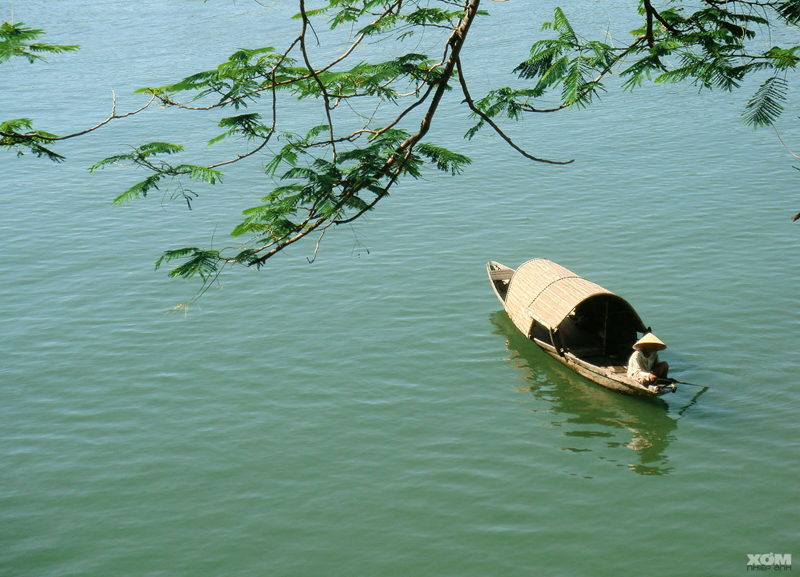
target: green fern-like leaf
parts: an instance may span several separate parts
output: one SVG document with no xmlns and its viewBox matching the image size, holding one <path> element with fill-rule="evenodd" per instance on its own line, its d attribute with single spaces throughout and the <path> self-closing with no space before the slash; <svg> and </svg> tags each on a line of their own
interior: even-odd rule
<svg viewBox="0 0 800 577">
<path fill-rule="evenodd" d="M 16 151 L 17 156 L 22 156 L 27 151 L 39 157 L 45 156 L 52 161 L 59 163 L 64 161 L 65 157 L 48 148 L 49 143 L 58 136 L 41 130 L 32 130 L 32 120 L 27 118 L 7 120 L 0 124 L 0 148 L 8 148 Z"/>
<path fill-rule="evenodd" d="M 167 275 L 171 277 L 182 277 L 188 279 L 198 274 L 205 281 L 211 276 L 218 272 L 221 261 L 219 251 L 211 250 L 205 250 L 195 247 L 186 247 L 184 248 L 167 251 L 158 259 L 155 266 L 156 270 L 160 268 L 162 264 L 167 263 L 179 258 L 188 258 L 185 262 L 171 270 Z"/>
<path fill-rule="evenodd" d="M 14 57 L 26 58 L 31 64 L 37 60 L 44 60 L 43 54 L 47 53 L 54 54 L 79 50 L 79 45 L 60 45 L 48 44 L 33 42 L 45 32 L 43 30 L 27 28 L 23 22 L 15 23 L 3 22 L 0 26 L 0 64 Z"/>
<path fill-rule="evenodd" d="M 223 173 L 218 170 L 196 165 L 183 164 L 176 167 L 168 172 L 171 174 L 177 175 L 188 174 L 191 179 L 202 182 L 205 182 L 213 185 L 218 182 L 222 182 Z"/>
<path fill-rule="evenodd" d="M 787 0 L 780 3 L 776 8 L 781 17 L 789 24 L 800 24 L 800 0 Z"/>
<path fill-rule="evenodd" d="M 175 154 L 181 152 L 184 148 L 183 146 L 164 142 L 151 142 L 141 146 L 128 153 L 111 156 L 99 161 L 90 167 L 90 173 L 112 164 L 125 163 L 130 163 L 147 167 L 152 169 L 152 166 L 148 164 L 150 158 L 158 154 Z"/>
<path fill-rule="evenodd" d="M 149 191 L 153 189 L 159 190 L 158 184 L 165 176 L 164 174 L 158 173 L 148 177 L 142 181 L 136 184 L 113 200 L 111 204 L 118 206 L 126 202 L 130 202 L 146 196 Z"/>
<path fill-rule="evenodd" d="M 418 153 L 436 163 L 437 169 L 445 172 L 449 172 L 453 175 L 460 174 L 463 169 L 472 162 L 469 157 L 456 153 L 444 148 L 428 143 L 419 143 L 415 149 Z"/>
<path fill-rule="evenodd" d="M 772 77 L 764 82 L 749 101 L 743 114 L 744 123 L 755 128 L 771 125 L 778 118 L 784 109 L 783 104 L 787 99 L 788 84 L 785 79 L 778 77 Z"/>
</svg>

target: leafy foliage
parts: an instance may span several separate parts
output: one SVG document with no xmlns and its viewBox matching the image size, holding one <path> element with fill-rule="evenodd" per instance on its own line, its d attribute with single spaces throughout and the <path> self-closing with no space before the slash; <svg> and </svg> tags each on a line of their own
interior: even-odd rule
<svg viewBox="0 0 800 577">
<path fill-rule="evenodd" d="M 220 268 L 220 260 L 218 251 L 210 250 L 205 250 L 195 247 L 188 247 L 180 249 L 167 251 L 157 260 L 155 267 L 157 271 L 163 263 L 167 263 L 175 259 L 184 258 L 185 260 L 181 265 L 174 268 L 169 272 L 168 276 L 190 278 L 197 274 L 205 281 L 209 279 L 218 273 Z"/>
<path fill-rule="evenodd" d="M 7 61 L 14 57 L 26 58 L 31 64 L 37 60 L 44 60 L 44 54 L 52 54 L 78 50 L 80 47 L 76 45 L 58 45 L 35 42 L 44 32 L 43 30 L 28 28 L 23 22 L 15 23 L 3 22 L 0 26 L 0 63 Z"/>
<path fill-rule="evenodd" d="M 800 65 L 800 46 L 767 46 L 771 26 L 795 29 L 800 25 L 800 0 L 698 0 L 692 4 L 676 0 L 664 0 L 656 7 L 648 0 L 630 1 L 642 21 L 626 43 L 585 38 L 576 30 L 563 10 L 557 7 L 524 61 L 512 69 L 517 78 L 515 86 L 496 87 L 474 100 L 459 56 L 474 22 L 485 14 L 478 0 L 325 0 L 311 9 L 298 0 L 298 34 L 283 47 L 240 48 L 218 66 L 167 85 L 141 88 L 151 101 L 135 112 L 110 117 L 85 132 L 59 137 L 31 129 L 30 119 L 7 120 L 0 127 L 0 146 L 60 160 L 64 158 L 48 148 L 51 142 L 93 131 L 111 120 L 138 113 L 152 102 L 201 114 L 221 110 L 220 131 L 208 144 L 237 143 L 243 151 L 212 164 L 171 161 L 187 155 L 182 146 L 156 140 L 97 162 L 90 170 L 121 164 L 144 170 L 148 174 L 113 200 L 118 204 L 146 197 L 155 190 L 167 190 L 190 206 L 197 193 L 183 186 L 186 181 L 215 185 L 222 181 L 225 166 L 251 158 L 261 161 L 269 189 L 256 206 L 246 209 L 231 234 L 238 244 L 224 249 L 189 247 L 165 252 L 155 266 L 174 265 L 169 276 L 200 277 L 206 287 L 228 265 L 260 266 L 292 244 L 314 234 L 318 245 L 327 231 L 362 217 L 404 180 L 421 178 L 428 170 L 458 175 L 472 162 L 466 156 L 429 140 L 428 134 L 442 100 L 459 85 L 457 97 L 476 121 L 464 137 L 469 138 L 490 127 L 516 151 L 537 162 L 567 163 L 535 157 L 515 144 L 494 120 L 519 120 L 530 114 L 590 106 L 608 89 L 607 76 L 619 74 L 624 90 L 634 90 L 648 80 L 657 83 L 687 82 L 706 89 L 732 91 L 754 74 L 762 83 L 745 108 L 744 123 L 756 127 L 772 124 L 781 114 L 789 92 L 789 75 Z M 40 53 L 71 50 L 77 47 L 35 44 L 41 31 L 5 23 L 0 31 L 0 62 L 19 55 L 35 61 Z M 290 99 L 315 103 L 323 120 L 313 127 L 299 127 L 285 103 Z M 309 51 L 309 44 L 325 44 L 323 21 L 332 30 L 346 26 L 348 41 L 342 50 L 340 33 L 330 48 L 328 61 L 314 62 L 321 50 Z M 382 61 L 371 48 L 380 40 L 390 40 L 397 53 Z M 403 41 L 424 31 L 425 43 Z M 425 54 L 419 46 L 436 44 L 433 55 Z"/>
<path fill-rule="evenodd" d="M 783 111 L 783 104 L 786 100 L 787 83 L 783 78 L 775 76 L 770 78 L 763 83 L 747 104 L 744 116 L 745 122 L 749 125 L 757 127 L 771 125 Z"/>
<path fill-rule="evenodd" d="M 771 75 L 751 99 L 743 115 L 746 123 L 755 127 L 767 125 L 775 121 L 782 112 L 788 86 L 785 73 L 798 67 L 800 47 L 773 47 L 758 52 L 759 43 L 763 45 L 769 27 L 778 24 L 796 27 L 800 22 L 800 1 L 794 0 L 777 3 L 768 1 L 702 0 L 693 12 L 678 0 L 664 1 L 657 10 L 648 0 L 641 0 L 638 11 L 644 18 L 642 26 L 632 31 L 632 41 L 626 45 L 618 46 L 595 40 L 586 40 L 575 31 L 564 12 L 556 8 L 552 21 L 544 23 L 542 31 L 554 33 L 554 37 L 537 40 L 531 48 L 530 57 L 514 70 L 521 79 L 534 81 L 533 87 L 522 89 L 501 88 L 491 91 L 476 104 L 487 119 L 500 116 L 516 119 L 528 112 L 548 112 L 570 107 L 585 107 L 606 90 L 603 79 L 616 71 L 623 80 L 623 89 L 632 90 L 649 80 L 658 83 L 690 82 L 702 88 L 729 91 L 739 87 L 748 75 L 767 72 Z M 555 88 L 560 88 L 558 104 L 538 107 L 536 102 Z M 469 130 L 466 136 L 471 138 L 486 125 L 486 118 L 478 118 L 478 123 Z"/>
<path fill-rule="evenodd" d="M 66 158 L 46 147 L 57 135 L 42 131 L 33 131 L 31 119 L 24 118 L 10 120 L 0 123 L 0 148 L 4 148 L 14 150 L 18 156 L 22 156 L 26 150 L 40 157 L 44 156 L 55 162 L 63 162 Z"/>
<path fill-rule="evenodd" d="M 96 163 L 90 168 L 92 172 L 113 164 L 130 164 L 149 170 L 153 173 L 114 199 L 113 203 L 117 205 L 141 198 L 146 197 L 148 192 L 154 189 L 159 190 L 159 182 L 165 179 L 186 176 L 193 180 L 213 184 L 221 181 L 223 176 L 221 171 L 202 166 L 187 164 L 172 165 L 155 157 L 160 154 L 177 154 L 183 150 L 183 146 L 162 142 L 153 142 L 141 146 L 128 153 L 111 156 Z"/>
</svg>

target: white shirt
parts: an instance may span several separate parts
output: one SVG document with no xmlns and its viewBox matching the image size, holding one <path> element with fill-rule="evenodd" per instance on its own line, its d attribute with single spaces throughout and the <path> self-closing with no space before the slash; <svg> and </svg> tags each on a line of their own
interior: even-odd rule
<svg viewBox="0 0 800 577">
<path fill-rule="evenodd" d="M 654 352 L 648 357 L 644 355 L 641 351 L 635 350 L 629 360 L 627 372 L 627 376 L 639 382 L 642 382 L 652 375 L 652 368 L 658 361 L 658 353 Z"/>
</svg>

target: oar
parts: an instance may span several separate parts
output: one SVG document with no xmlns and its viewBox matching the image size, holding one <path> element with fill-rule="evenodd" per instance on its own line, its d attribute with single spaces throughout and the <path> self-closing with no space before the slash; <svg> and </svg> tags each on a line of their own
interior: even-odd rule
<svg viewBox="0 0 800 577">
<path fill-rule="evenodd" d="M 703 395 L 708 389 L 708 387 L 704 387 L 696 393 L 688 404 L 681 408 L 678 412 L 679 416 L 682 417 L 688 408 L 694 405 L 698 402 L 699 397 Z"/>
<path fill-rule="evenodd" d="M 673 383 L 677 384 L 681 384 L 699 387 L 707 388 L 710 386 L 706 385 L 701 385 L 683 381 L 672 378 L 661 378 L 658 382 L 664 381 L 671 384 Z"/>
</svg>

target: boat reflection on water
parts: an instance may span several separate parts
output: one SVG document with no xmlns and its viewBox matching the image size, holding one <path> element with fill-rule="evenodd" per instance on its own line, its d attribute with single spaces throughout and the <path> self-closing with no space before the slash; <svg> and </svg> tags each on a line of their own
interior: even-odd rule
<svg viewBox="0 0 800 577">
<path fill-rule="evenodd" d="M 626 396 L 607 390 L 582 378 L 550 357 L 516 328 L 503 310 L 489 316 L 496 333 L 507 339 L 507 347 L 510 353 L 509 360 L 515 368 L 523 369 L 526 385 L 518 388 L 522 392 L 529 392 L 537 400 L 549 403 L 546 409 L 567 417 L 550 423 L 563 430 L 570 442 L 561 449 L 575 452 L 598 453 L 599 458 L 622 465 L 641 475 L 664 475 L 672 471 L 666 454 L 678 421 L 669 416 L 669 405 L 660 398 L 643 399 Z"/>
</svg>

